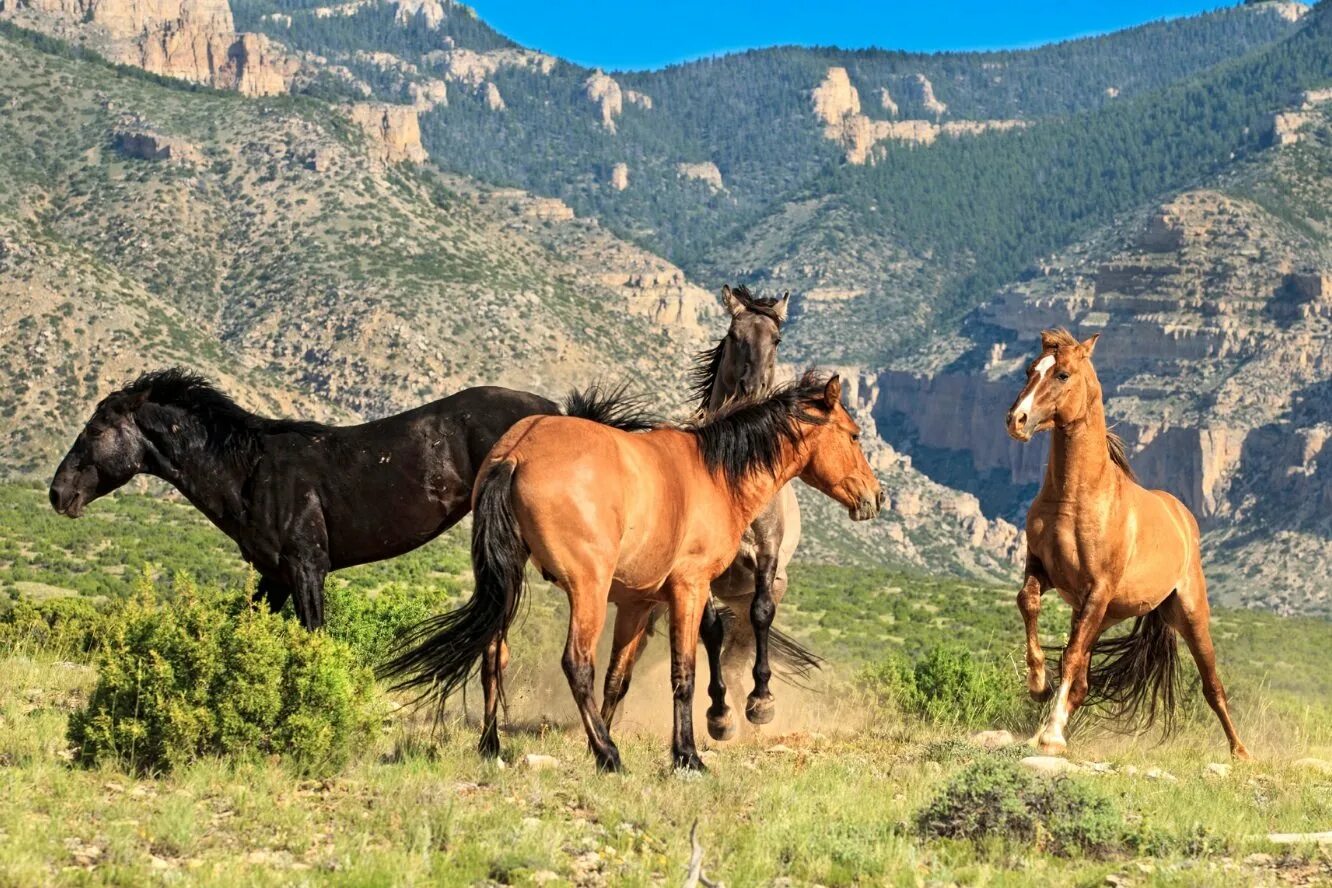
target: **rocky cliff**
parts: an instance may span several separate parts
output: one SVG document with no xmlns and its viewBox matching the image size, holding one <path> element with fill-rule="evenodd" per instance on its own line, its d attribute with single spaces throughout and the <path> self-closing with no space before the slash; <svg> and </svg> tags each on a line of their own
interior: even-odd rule
<svg viewBox="0 0 1332 888">
<path fill-rule="evenodd" d="M 421 136 L 417 111 L 414 107 L 389 105 L 380 103 L 355 103 L 345 107 L 349 118 L 369 137 L 375 156 L 389 163 L 409 162 L 420 163 L 429 158 L 421 142 Z"/>
</svg>

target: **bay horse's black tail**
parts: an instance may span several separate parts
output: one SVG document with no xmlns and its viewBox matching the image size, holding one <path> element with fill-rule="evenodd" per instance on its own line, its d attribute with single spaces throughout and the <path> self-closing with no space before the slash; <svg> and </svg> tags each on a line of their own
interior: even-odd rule
<svg viewBox="0 0 1332 888">
<path fill-rule="evenodd" d="M 1113 725 L 1116 730 L 1128 733 L 1146 731 L 1159 722 L 1166 735 L 1173 731 L 1179 669 L 1179 656 L 1175 633 L 1165 619 L 1164 603 L 1136 620 L 1128 633 L 1111 638 L 1102 638 L 1093 646 L 1088 678 L 1088 695 L 1081 709 Z"/>
<path fill-rule="evenodd" d="M 399 644 L 394 657 L 378 669 L 379 677 L 394 680 L 393 690 L 412 689 L 420 691 L 420 699 L 435 698 L 441 706 L 448 696 L 468 681 L 493 638 L 505 635 L 524 591 L 525 566 L 530 553 L 522 539 L 511 503 L 515 464 L 501 461 L 485 478 L 475 500 L 471 548 L 475 587 L 472 598 L 456 610 L 427 619 L 409 631 Z"/>
</svg>

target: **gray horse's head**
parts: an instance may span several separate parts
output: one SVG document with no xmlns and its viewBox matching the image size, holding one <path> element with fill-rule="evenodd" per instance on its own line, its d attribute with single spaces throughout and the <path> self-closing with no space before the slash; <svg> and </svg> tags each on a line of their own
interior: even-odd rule
<svg viewBox="0 0 1332 888">
<path fill-rule="evenodd" d="M 700 412 L 714 412 L 729 400 L 761 397 L 773 389 L 777 349 L 787 316 L 789 292 L 778 299 L 764 300 L 754 297 L 745 286 L 722 286 L 723 301 L 731 319 L 728 333 L 714 348 L 701 354 L 693 376 L 692 390 Z"/>
</svg>

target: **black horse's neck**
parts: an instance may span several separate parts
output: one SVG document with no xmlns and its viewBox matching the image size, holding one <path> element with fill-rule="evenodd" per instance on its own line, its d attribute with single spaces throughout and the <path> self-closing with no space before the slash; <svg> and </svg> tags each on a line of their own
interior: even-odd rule
<svg viewBox="0 0 1332 888">
<path fill-rule="evenodd" d="M 136 423 L 150 446 L 145 471 L 170 483 L 219 528 L 234 537 L 243 524 L 245 509 L 243 494 L 246 482 L 262 454 L 261 434 L 246 417 L 236 417 L 231 428 L 219 428 L 216 421 L 205 423 L 179 406 L 150 404 L 137 411 Z"/>
</svg>

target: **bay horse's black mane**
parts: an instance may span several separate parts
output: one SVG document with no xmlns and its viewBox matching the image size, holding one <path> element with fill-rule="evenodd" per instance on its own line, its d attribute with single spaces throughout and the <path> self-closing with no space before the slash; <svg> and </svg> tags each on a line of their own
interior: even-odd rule
<svg viewBox="0 0 1332 888">
<path fill-rule="evenodd" d="M 810 412 L 809 407 L 823 398 L 828 376 L 809 370 L 796 382 L 781 386 L 762 399 L 736 402 L 724 407 L 714 415 L 681 427 L 697 436 L 704 461 L 710 470 L 720 471 L 731 484 L 737 484 L 750 474 L 760 471 L 775 473 L 781 459 L 783 443 L 794 445 L 799 441 L 799 423 L 821 424 L 827 421 L 821 415 Z"/>
<path fill-rule="evenodd" d="M 236 455 L 251 448 L 259 434 L 287 433 L 314 436 L 329 432 L 330 426 L 310 421 L 265 418 L 243 409 L 228 395 L 217 388 L 206 378 L 178 367 L 174 367 L 142 374 L 131 384 L 107 397 L 102 404 L 113 404 L 123 399 L 179 408 L 191 416 L 201 427 L 211 448 L 224 454 Z"/>
<path fill-rule="evenodd" d="M 700 412 L 707 408 L 723 359 L 727 337 L 723 336 L 714 347 L 698 352 L 695 357 L 695 365 L 689 372 L 688 389 L 692 398 L 699 404 Z M 748 310 L 768 317 L 781 326 L 783 321 L 774 308 L 779 300 L 775 298 L 769 299 L 757 299 L 745 285 L 740 285 L 730 291 Z"/>
</svg>

